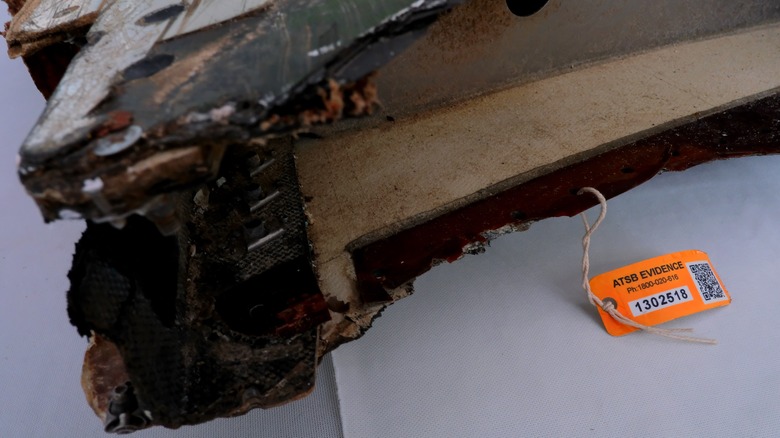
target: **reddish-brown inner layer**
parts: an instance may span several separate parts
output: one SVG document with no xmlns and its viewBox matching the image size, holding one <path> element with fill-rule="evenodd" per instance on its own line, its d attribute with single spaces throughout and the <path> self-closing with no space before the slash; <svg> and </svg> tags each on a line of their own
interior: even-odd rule
<svg viewBox="0 0 780 438">
<path fill-rule="evenodd" d="M 439 261 L 454 261 L 463 255 L 463 247 L 471 243 L 488 241 L 484 233 L 512 224 L 520 225 L 545 218 L 574 215 L 594 205 L 593 197 L 575 195 L 578 189 L 585 186 L 596 187 L 609 199 L 646 181 L 664 170 L 683 170 L 708 161 L 732 157 L 780 152 L 780 93 L 699 119 L 670 130 L 619 147 L 576 164 L 565 167 L 396 234 L 352 251 L 362 300 L 369 303 L 389 300 L 386 290 L 402 286 L 428 270 Z"/>
</svg>

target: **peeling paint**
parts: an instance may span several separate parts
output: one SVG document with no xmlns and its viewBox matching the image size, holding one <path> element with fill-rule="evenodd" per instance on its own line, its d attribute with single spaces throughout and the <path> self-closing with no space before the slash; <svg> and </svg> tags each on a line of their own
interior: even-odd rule
<svg viewBox="0 0 780 438">
<path fill-rule="evenodd" d="M 59 213 L 59 218 L 65 220 L 76 220 L 83 219 L 83 216 L 79 213 L 75 211 L 67 209 L 62 209 Z"/>
<path fill-rule="evenodd" d="M 323 46 L 308 52 L 308 56 L 313 57 L 320 56 L 328 53 L 333 51 L 337 48 L 341 46 L 341 41 Z"/>
<path fill-rule="evenodd" d="M 88 179 L 83 182 L 82 191 L 89 194 L 96 193 L 100 192 L 104 187 L 104 184 L 101 178 L 96 178 L 92 179 Z"/>
</svg>

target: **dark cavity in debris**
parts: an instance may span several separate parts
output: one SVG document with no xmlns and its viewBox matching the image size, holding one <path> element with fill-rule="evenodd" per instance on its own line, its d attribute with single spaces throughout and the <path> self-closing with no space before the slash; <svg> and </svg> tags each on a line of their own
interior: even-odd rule
<svg viewBox="0 0 780 438">
<path fill-rule="evenodd" d="M 65 43 L 73 45 L 80 49 L 81 48 L 87 45 L 88 41 L 86 37 L 82 35 L 77 35 L 69 33 L 64 41 Z"/>
<path fill-rule="evenodd" d="M 386 120 L 389 122 L 394 122 L 396 121 L 395 117 L 388 115 L 387 117 L 386 115 Z"/>
<path fill-rule="evenodd" d="M 222 293 L 216 300 L 215 307 L 218 314 L 231 330 L 250 335 L 264 335 L 272 333 L 278 328 L 291 322 L 289 318 L 290 309 L 309 307 L 305 303 L 316 304 L 321 298 L 315 277 L 310 269 L 300 269 L 300 266 L 306 266 L 309 262 L 305 259 L 297 259 L 291 262 L 283 264 L 236 285 Z M 323 301 L 309 309 L 309 320 L 301 322 L 298 332 L 325 321 L 329 318 Z M 298 291 L 300 295 L 290 298 L 288 290 Z M 305 316 L 301 314 L 297 318 L 301 318 Z"/>
<path fill-rule="evenodd" d="M 160 9 L 149 14 L 145 16 L 138 20 L 137 25 L 147 25 L 164 21 L 171 19 L 178 16 L 180 14 L 185 11 L 185 6 L 182 4 L 176 4 Z"/>
<path fill-rule="evenodd" d="M 506 0 L 507 6 L 511 13 L 517 16 L 526 17 L 533 15 L 543 8 L 548 2 L 548 0 Z"/>
<path fill-rule="evenodd" d="M 81 335 L 89 335 L 92 330 L 116 335 L 115 331 L 122 327 L 133 303 L 145 298 L 150 304 L 156 320 L 168 327 L 173 325 L 176 313 L 176 302 L 179 250 L 176 238 L 162 236 L 152 222 L 137 216 L 130 216 L 124 229 L 119 230 L 108 224 L 88 223 L 87 229 L 77 244 L 72 267 L 68 275 L 71 285 L 68 295 L 68 313 L 72 324 L 76 326 Z"/>
<path fill-rule="evenodd" d="M 91 45 L 95 45 L 96 44 L 106 35 L 106 31 L 96 31 L 92 32 L 89 32 L 86 36 L 86 38 L 87 44 Z"/>
<path fill-rule="evenodd" d="M 297 134 L 299 138 L 314 139 L 323 139 L 323 136 L 317 133 L 305 131 L 306 132 L 301 132 Z"/>
<path fill-rule="evenodd" d="M 527 219 L 527 215 L 525 212 L 519 211 L 514 211 L 510 214 L 513 219 L 518 221 L 525 220 Z"/>
<path fill-rule="evenodd" d="M 127 81 L 148 77 L 153 75 L 163 70 L 169 66 L 174 62 L 175 58 L 173 55 L 167 54 L 159 54 L 150 56 L 133 64 L 124 70 L 123 77 Z"/>
</svg>

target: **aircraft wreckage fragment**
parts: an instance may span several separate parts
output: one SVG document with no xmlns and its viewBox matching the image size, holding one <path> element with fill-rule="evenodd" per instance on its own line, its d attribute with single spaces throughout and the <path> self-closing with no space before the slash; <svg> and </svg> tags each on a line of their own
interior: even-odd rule
<svg viewBox="0 0 780 438">
<path fill-rule="evenodd" d="M 81 46 L 49 99 L 48 109 L 22 146 L 19 172 L 25 187 L 38 204 L 46 220 L 85 218 L 89 224 L 75 251 L 67 309 L 80 334 L 91 337 L 85 360 L 83 384 L 90 405 L 104 422 L 106 431 L 123 433 L 155 425 L 176 427 L 285 403 L 308 394 L 313 389 L 316 365 L 325 351 L 318 348 L 319 325 L 331 318 L 312 268 L 304 211 L 290 141 L 268 141 L 322 123 L 371 114 L 379 104 L 374 83 L 374 71 L 417 38 L 438 15 L 458 2 L 441 0 L 356 2 L 348 15 L 341 0 L 220 2 L 208 1 L 187 3 L 160 0 L 103 2 L 30 0 L 19 10 L 7 33 L 11 54 L 24 56 L 43 91 L 53 86 L 36 67 L 42 60 L 34 57 L 53 45 Z"/>
<path fill-rule="evenodd" d="M 493 237 L 547 217 L 576 214 L 594 202 L 574 195 L 580 186 L 595 186 L 610 198 L 666 170 L 680 170 L 712 159 L 778 151 L 780 68 L 780 5 L 762 0 L 735 5 L 727 0 L 695 0 L 633 1 L 627 6 L 635 16 L 654 17 L 653 8 L 676 8 L 681 18 L 696 13 L 696 27 L 685 20 L 659 19 L 638 35 L 628 23 L 601 23 L 626 45 L 615 48 L 607 39 L 581 32 L 582 17 L 605 16 L 603 1 L 553 2 L 531 17 L 545 2 L 535 2 L 532 12 L 517 2 L 421 0 L 414 1 L 256 0 L 241 2 L 149 0 L 32 0 L 7 2 L 15 18 L 6 28 L 10 54 L 24 58 L 39 89 L 50 99 L 47 109 L 22 146 L 19 175 L 47 221 L 86 218 L 87 230 L 76 247 L 67 302 L 71 321 L 89 341 L 81 380 L 89 403 L 109 432 L 128 432 L 155 425 L 177 427 L 278 405 L 305 396 L 313 389 L 316 365 L 326 352 L 363 334 L 387 304 L 410 294 L 413 280 L 437 263 L 481 251 Z M 375 114 L 329 127 L 316 125 Z"/>
</svg>

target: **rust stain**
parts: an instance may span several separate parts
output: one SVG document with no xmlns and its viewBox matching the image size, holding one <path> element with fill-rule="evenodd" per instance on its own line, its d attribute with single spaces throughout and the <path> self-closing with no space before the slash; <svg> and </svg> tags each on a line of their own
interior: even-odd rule
<svg viewBox="0 0 780 438">
<path fill-rule="evenodd" d="M 318 294 L 309 296 L 279 312 L 276 317 L 282 323 L 275 328 L 274 332 L 277 336 L 288 337 L 308 330 L 330 320 L 327 304 L 321 294 Z"/>
<path fill-rule="evenodd" d="M 315 88 L 314 94 L 320 101 L 315 104 L 295 105 L 268 116 L 260 125 L 261 130 L 267 133 L 271 133 L 292 128 L 304 130 L 316 124 L 329 123 L 339 120 L 346 114 L 351 117 L 358 117 L 372 114 L 375 107 L 380 104 L 375 83 L 376 71 L 357 81 L 342 85 L 332 79 Z"/>
<path fill-rule="evenodd" d="M 350 92 L 348 89 L 349 99 L 352 105 L 352 109 L 348 109 L 348 114 L 353 117 L 372 114 L 374 107 L 380 104 L 379 100 L 377 87 L 375 81 L 378 73 L 374 72 L 359 80 L 354 86 Z"/>
<path fill-rule="evenodd" d="M 101 420 L 105 420 L 109 405 L 111 394 L 114 388 L 127 382 L 129 378 L 124 362 L 116 345 L 105 337 L 93 333 L 86 351 L 82 371 L 81 383 L 89 405 Z"/>
<path fill-rule="evenodd" d="M 133 116 L 130 112 L 122 110 L 117 110 L 108 114 L 107 119 L 93 130 L 91 134 L 92 138 L 101 138 L 111 133 L 119 131 L 131 125 L 133 121 Z"/>
</svg>

